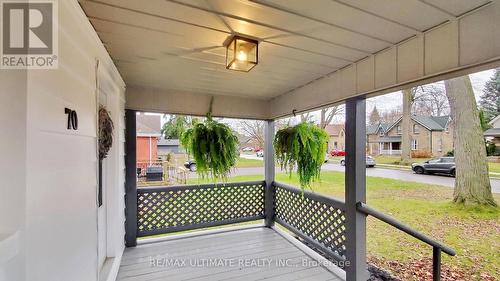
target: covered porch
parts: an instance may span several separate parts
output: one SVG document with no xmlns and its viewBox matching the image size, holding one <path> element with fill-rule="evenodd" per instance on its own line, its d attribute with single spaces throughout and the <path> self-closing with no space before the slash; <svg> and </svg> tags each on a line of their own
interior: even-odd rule
<svg viewBox="0 0 500 281">
<path fill-rule="evenodd" d="M 1 261 L 0 280 L 80 280 L 84 281 L 145 280 L 260 280 L 367 280 L 366 217 L 371 216 L 423 242 L 433 250 L 433 280 L 440 280 L 441 254 L 456 255 L 453 249 L 370 207 L 366 200 L 366 98 L 500 66 L 500 2 L 487 0 L 435 1 L 428 0 L 390 1 L 223 1 L 172 0 L 166 1 L 71 0 L 59 2 L 59 69 L 48 71 L 24 70 L 12 73 L 2 69 L 0 79 L 14 104 L 3 103 L 0 113 L 8 115 L 5 131 L 14 145 L 1 147 L 13 164 L 1 170 L 7 173 L 5 186 L 18 188 L 6 190 L 1 205 L 6 222 L 0 233 L 9 255 Z M 137 112 L 149 112 L 205 116 L 213 98 L 213 116 L 261 120 L 265 122 L 265 175 L 262 181 L 149 187 L 137 187 L 136 116 Z M 279 118 L 341 103 L 346 107 L 345 141 L 346 145 L 345 200 L 339 200 L 276 181 L 273 139 Z M 258 64 L 248 72 L 236 72 L 227 67 L 227 45 L 237 35 L 258 42 Z M 99 189 L 97 146 L 97 111 L 99 103 L 107 106 L 115 123 L 112 148 L 104 165 L 103 189 Z M 79 111 L 80 130 L 69 130 L 61 117 L 65 107 Z M 215 262 L 210 266 L 196 266 L 208 260 Z M 222 228 L 192 232 L 209 227 Z M 216 262 L 237 263 L 218 266 Z"/>
</svg>

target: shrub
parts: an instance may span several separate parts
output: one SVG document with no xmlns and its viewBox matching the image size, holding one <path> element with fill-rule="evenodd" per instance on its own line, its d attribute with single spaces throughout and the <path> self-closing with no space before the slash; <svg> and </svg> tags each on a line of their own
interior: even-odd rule
<svg viewBox="0 0 500 281">
<path fill-rule="evenodd" d="M 486 144 L 486 148 L 487 156 L 491 156 L 495 155 L 496 151 L 496 145 L 492 142 L 487 142 Z"/>
<path fill-rule="evenodd" d="M 431 151 L 425 150 L 414 150 L 412 151 L 411 152 L 411 157 L 414 158 L 428 158 L 432 157 L 432 155 Z"/>
</svg>

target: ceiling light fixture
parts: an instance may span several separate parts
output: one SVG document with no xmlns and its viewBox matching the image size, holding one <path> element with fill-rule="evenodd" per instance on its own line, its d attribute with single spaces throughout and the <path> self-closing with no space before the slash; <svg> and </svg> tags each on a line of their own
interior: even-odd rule
<svg viewBox="0 0 500 281">
<path fill-rule="evenodd" d="M 258 64 L 258 41 L 256 40 L 239 36 L 233 36 L 229 42 L 226 46 L 226 68 L 232 70 L 248 72 L 249 71 Z"/>
</svg>

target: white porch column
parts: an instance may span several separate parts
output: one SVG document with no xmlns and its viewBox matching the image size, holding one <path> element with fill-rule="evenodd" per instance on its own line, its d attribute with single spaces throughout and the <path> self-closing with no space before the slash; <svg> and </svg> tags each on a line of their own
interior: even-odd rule
<svg viewBox="0 0 500 281">
<path fill-rule="evenodd" d="M 392 152 L 392 142 L 389 142 L 389 155 L 390 155 L 394 154 Z"/>
<path fill-rule="evenodd" d="M 366 132 L 366 106 L 364 97 L 357 97 L 346 100 L 346 154 L 345 185 L 346 243 L 346 258 L 349 263 L 345 268 L 347 281 L 364 281 L 368 279 L 366 259 L 366 216 L 357 211 L 357 202 L 366 202 L 366 165 L 365 154 Z"/>
</svg>

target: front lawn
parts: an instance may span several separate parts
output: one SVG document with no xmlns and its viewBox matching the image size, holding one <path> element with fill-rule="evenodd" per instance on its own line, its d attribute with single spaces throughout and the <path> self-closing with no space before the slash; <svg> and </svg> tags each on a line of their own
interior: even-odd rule
<svg viewBox="0 0 500 281">
<path fill-rule="evenodd" d="M 457 251 L 457 256 L 449 257 L 443 253 L 443 270 L 449 277 L 452 273 L 456 276 L 447 280 L 500 280 L 500 218 L 500 208 L 476 207 L 461 207 L 451 204 L 452 189 L 438 186 L 373 177 L 367 177 L 367 204 L 392 216 L 416 229 L 449 245 Z M 415 276 L 417 270 L 425 266 L 427 271 L 431 270 L 432 248 L 382 222 L 369 217 L 367 229 L 368 235 L 367 239 L 369 258 L 371 262 L 391 272 L 403 280 L 422 280 Z M 344 200 L 344 173 L 336 172 L 323 172 L 321 182 L 313 184 L 312 189 L 316 192 L 327 194 Z M 294 176 L 290 177 L 285 174 L 276 174 L 276 180 L 298 186 L 298 179 Z M 229 179 L 233 181 L 261 180 L 263 176 L 240 176 Z M 198 183 L 198 179 L 191 179 L 189 183 Z M 496 200 L 500 203 L 500 195 L 495 195 Z"/>
<path fill-rule="evenodd" d="M 249 159 L 241 157 L 237 159 L 236 168 L 240 168 L 257 167 L 262 167 L 264 166 L 264 162 L 263 160 L 253 159 Z"/>
<path fill-rule="evenodd" d="M 489 166 L 489 172 L 500 173 L 500 163 L 496 162 L 488 162 Z"/>
<path fill-rule="evenodd" d="M 374 158 L 377 164 L 382 164 L 401 165 L 410 166 L 412 162 L 413 163 L 421 163 L 430 159 L 432 158 L 414 158 L 410 159 L 409 163 L 401 163 L 401 157 L 397 156 L 395 156 L 377 155 L 379 156 L 374 156 Z"/>
</svg>

